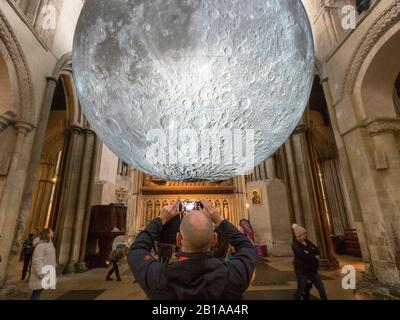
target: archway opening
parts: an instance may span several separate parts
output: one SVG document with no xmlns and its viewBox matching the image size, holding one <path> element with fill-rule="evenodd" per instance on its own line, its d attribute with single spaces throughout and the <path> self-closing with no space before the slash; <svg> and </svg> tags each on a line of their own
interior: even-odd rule
<svg viewBox="0 0 400 320">
<path fill-rule="evenodd" d="M 11 106 L 12 102 L 11 96 L 10 94 L 12 90 L 11 89 L 10 78 L 9 74 L 8 67 L 3 56 L 0 51 L 0 93 L 1 91 L 0 100 L 0 115 L 3 114 L 9 110 Z"/>
<path fill-rule="evenodd" d="M 398 117 L 400 117 L 400 73 L 399 73 L 396 79 L 394 87 L 393 98 L 396 111 Z"/>
<path fill-rule="evenodd" d="M 399 85 L 400 59 L 398 58 L 400 50 L 400 32 L 399 27 L 387 32 L 387 35 L 378 42 L 371 51 L 360 71 L 359 80 L 356 85 L 356 91 L 360 92 L 362 103 L 361 117 L 366 119 L 383 118 L 393 118 L 398 115 L 393 98 L 393 88 Z"/>
<path fill-rule="evenodd" d="M 360 271 L 364 271 L 364 266 L 361 260 L 361 251 L 352 215 L 346 203 L 345 189 L 340 169 L 338 153 L 326 98 L 320 79 L 317 75 L 314 81 L 307 114 L 307 120 L 309 128 L 307 137 L 310 148 L 310 165 L 315 187 L 317 204 L 321 229 L 326 242 L 330 242 L 333 250 L 339 261 L 344 264 L 348 261 L 359 266 Z"/>
<path fill-rule="evenodd" d="M 61 176 L 65 141 L 65 136 L 64 132 L 67 124 L 67 100 L 62 77 L 61 76 L 53 96 L 47 128 L 41 156 L 40 164 L 36 176 L 36 180 L 33 194 L 30 218 L 28 225 L 28 232 L 36 229 L 40 230 L 47 227 L 56 228 L 55 216 L 54 212 L 58 206 L 58 195 L 60 191 Z"/>
</svg>

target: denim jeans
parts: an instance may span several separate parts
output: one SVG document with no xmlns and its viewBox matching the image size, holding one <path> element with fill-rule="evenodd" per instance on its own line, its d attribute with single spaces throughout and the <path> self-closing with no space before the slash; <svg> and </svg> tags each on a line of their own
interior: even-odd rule
<svg viewBox="0 0 400 320">
<path fill-rule="evenodd" d="M 23 280 L 25 279 L 28 272 L 30 268 L 30 266 L 32 255 L 29 253 L 24 253 L 24 258 L 23 269 L 22 273 L 21 280 Z"/>
<path fill-rule="evenodd" d="M 297 289 L 295 293 L 295 300 L 302 300 L 302 297 L 307 289 L 307 280 L 311 281 L 312 283 L 318 291 L 320 295 L 321 300 L 328 300 L 324 286 L 321 278 L 319 274 L 318 273 L 314 275 L 311 277 L 306 277 L 300 273 L 296 272 L 297 284 Z"/>
<path fill-rule="evenodd" d="M 115 272 L 116 275 L 118 280 L 120 281 L 121 280 L 119 270 L 118 262 L 114 260 L 112 260 L 112 266 L 113 266 L 109 272 L 106 277 L 106 281 L 107 279 L 111 280 L 111 277 L 114 272 Z"/>
<path fill-rule="evenodd" d="M 30 300 L 40 300 L 40 297 L 43 291 L 45 290 L 42 289 L 38 289 L 40 290 L 33 290 Z"/>
</svg>

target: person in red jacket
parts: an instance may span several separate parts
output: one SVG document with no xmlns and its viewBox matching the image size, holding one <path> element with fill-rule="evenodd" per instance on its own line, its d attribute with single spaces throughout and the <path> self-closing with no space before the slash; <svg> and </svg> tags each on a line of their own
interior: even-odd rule
<svg viewBox="0 0 400 320">
<path fill-rule="evenodd" d="M 218 210 L 208 201 L 202 201 L 204 210 L 192 211 L 183 218 L 176 239 L 177 246 L 181 249 L 178 255 L 178 261 L 170 264 L 164 264 L 156 260 L 151 254 L 153 242 L 163 230 L 163 226 L 179 214 L 179 203 L 163 208 L 160 217 L 152 221 L 143 232 L 141 232 L 132 245 L 128 257 L 128 263 L 135 278 L 145 292 L 149 299 L 156 300 L 238 300 L 243 299 L 243 294 L 247 289 L 252 278 L 256 257 L 256 251 L 252 242 L 234 226 L 222 218 Z M 235 254 L 229 263 L 221 259 L 212 256 L 210 250 L 217 242 L 217 235 L 214 231 L 214 225 L 217 232 L 222 235 L 235 248 Z"/>
</svg>

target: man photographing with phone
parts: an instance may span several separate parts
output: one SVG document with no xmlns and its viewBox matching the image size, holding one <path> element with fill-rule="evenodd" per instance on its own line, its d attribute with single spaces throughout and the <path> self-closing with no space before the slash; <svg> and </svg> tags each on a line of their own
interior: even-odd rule
<svg viewBox="0 0 400 320">
<path fill-rule="evenodd" d="M 252 243 L 234 225 L 223 219 L 217 209 L 208 201 L 201 201 L 203 209 L 192 211 L 185 215 L 181 222 L 179 231 L 176 236 L 176 244 L 182 250 L 178 257 L 178 261 L 171 264 L 164 264 L 157 261 L 151 254 L 154 239 L 157 239 L 166 224 L 180 214 L 179 208 L 180 200 L 174 204 L 163 208 L 160 216 L 151 222 L 144 231 L 140 233 L 131 247 L 128 257 L 128 262 L 135 278 L 150 300 L 239 300 L 243 298 L 243 293 L 247 290 L 253 274 L 256 257 L 256 250 Z M 214 231 L 214 226 L 219 234 L 223 234 L 235 250 L 235 255 L 229 263 L 211 256 L 210 249 L 218 242 L 217 235 Z"/>
</svg>

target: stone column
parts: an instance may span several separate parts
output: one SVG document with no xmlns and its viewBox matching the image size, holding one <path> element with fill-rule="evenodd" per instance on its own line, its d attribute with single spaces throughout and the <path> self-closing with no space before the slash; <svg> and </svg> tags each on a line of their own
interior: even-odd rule
<svg viewBox="0 0 400 320">
<path fill-rule="evenodd" d="M 379 186 L 377 190 L 379 199 L 382 199 L 382 207 L 387 230 L 393 247 L 397 265 L 400 272 L 400 144 L 398 139 L 395 134 L 400 132 L 400 118 L 391 119 L 383 118 L 379 118 L 372 121 L 367 127 L 368 132 L 373 142 L 374 146 L 373 155 L 376 169 L 379 173 L 379 175 L 383 182 L 384 188 Z"/>
<path fill-rule="evenodd" d="M 11 219 L 12 223 L 7 223 L 8 227 L 15 235 L 10 236 L 11 242 L 14 238 L 14 245 L 9 257 L 7 275 L 7 279 L 13 279 L 13 276 L 20 276 L 15 274 L 17 270 L 15 267 L 19 260 L 21 245 L 26 229 L 26 224 L 30 209 L 34 176 L 40 161 L 42 147 L 46 132 L 51 102 L 57 82 L 57 80 L 51 77 L 47 77 L 48 82 L 43 100 L 49 108 L 43 107 L 41 110 L 37 125 L 19 122 L 15 123 L 15 127 L 22 135 L 26 135 L 25 140 L 18 145 L 23 144 L 22 150 L 17 153 L 13 152 L 13 167 L 18 169 L 18 172 L 9 173 L 7 181 L 7 191 L 3 193 L 0 202 L 0 218 L 3 211 L 3 202 L 11 196 L 14 199 L 6 206 L 11 206 L 7 211 L 7 218 Z M 0 287 L 3 286 L 7 267 L 5 251 L 6 247 L 0 238 L 0 253 L 4 261 L 0 265 Z M 5 236 L 2 229 L 2 223 L 0 220 L 0 235 Z M 36 126 L 34 132 L 27 134 Z M 15 214 L 15 220 L 11 217 Z M 13 221 L 17 221 L 16 227 Z M 18 139 L 20 139 L 20 134 L 18 134 Z M 9 185 L 9 178 L 11 180 Z"/>
<path fill-rule="evenodd" d="M 340 172 L 342 176 L 343 186 L 346 191 L 345 194 L 345 202 L 348 213 L 353 217 L 355 226 L 360 244 L 364 265 L 365 263 L 366 274 L 371 274 L 375 273 L 371 267 L 371 254 L 367 239 L 367 232 L 361 210 L 361 208 L 358 194 L 351 165 L 352 161 L 348 152 L 345 140 L 345 138 L 340 131 L 339 121 L 338 123 L 337 114 L 343 113 L 342 108 L 349 110 L 352 107 L 346 103 L 343 106 L 334 104 L 332 96 L 331 85 L 329 84 L 328 77 L 320 80 L 324 90 L 324 91 L 335 139 L 338 155 L 340 167 Z"/>
<path fill-rule="evenodd" d="M 321 163 L 321 170 L 324 178 L 326 191 L 327 192 L 326 197 L 328 204 L 329 210 L 331 217 L 333 227 L 336 235 L 344 235 L 344 230 L 350 228 L 343 196 L 342 191 L 340 180 L 338 173 L 338 167 L 336 158 L 330 160 L 326 160 Z"/>
<path fill-rule="evenodd" d="M 76 213 L 82 165 L 82 157 L 83 153 L 84 137 L 82 133 L 82 128 L 78 127 L 72 127 L 69 129 L 70 133 L 66 165 L 64 173 L 63 174 L 64 178 L 62 182 L 62 192 L 58 216 L 57 218 L 56 245 L 58 257 L 58 263 L 61 269 L 66 273 L 73 272 L 75 268 L 68 268 L 64 269 L 67 265 L 69 261 L 72 240 L 75 217 Z"/>
<path fill-rule="evenodd" d="M 16 260 L 9 257 L 19 254 L 21 247 L 18 242 L 17 233 L 20 229 L 25 227 L 25 217 L 20 217 L 20 203 L 22 195 L 29 163 L 30 148 L 28 146 L 28 133 L 33 129 L 33 125 L 25 122 L 16 122 L 14 126 L 17 132 L 16 144 L 3 193 L 0 200 L 0 252 L 2 259 L 0 266 L 0 287 L 2 287 L 5 281 L 7 269 L 10 270 L 11 265 L 13 273 L 17 270 L 10 262 Z"/>
<path fill-rule="evenodd" d="M 265 163 L 266 163 L 267 177 L 269 179 L 273 179 L 277 177 L 276 170 L 276 166 L 274 156 L 272 156 L 268 158 Z"/>
<path fill-rule="evenodd" d="M 321 261 L 326 268 L 336 268 L 338 263 L 334 256 L 330 236 L 328 229 L 326 213 L 320 206 L 318 201 L 322 201 L 317 197 L 322 196 L 317 193 L 318 187 L 315 181 L 315 176 L 316 172 L 313 172 L 311 161 L 312 154 L 306 136 L 306 126 L 301 123 L 294 132 L 291 138 L 293 146 L 293 150 L 298 180 L 299 192 L 301 201 L 304 220 L 305 224 L 303 226 L 307 229 L 309 238 L 319 246 L 321 254 L 320 255 Z"/>
<path fill-rule="evenodd" d="M 239 223 L 241 219 L 248 219 L 248 214 L 246 205 L 247 199 L 246 192 L 245 177 L 243 176 L 239 176 L 234 178 L 233 177 L 234 182 L 235 190 L 234 196 L 236 204 L 236 216 L 237 223 Z"/>
<path fill-rule="evenodd" d="M 43 229 L 45 221 L 48 211 L 53 187 L 55 183 L 52 179 L 53 179 L 54 175 L 54 164 L 46 163 L 41 163 L 40 165 L 39 180 L 36 187 L 35 198 L 32 203 L 32 211 L 31 220 L 29 224 L 30 230 L 26 230 L 29 232 L 34 228 Z"/>
<path fill-rule="evenodd" d="M 250 208 L 250 219 L 254 232 L 255 240 L 257 245 L 266 245 L 268 253 L 273 256 L 292 256 L 291 246 L 292 240 L 292 235 L 290 221 L 290 214 L 288 204 L 288 200 L 286 192 L 286 187 L 281 179 L 271 179 L 262 181 L 252 182 L 248 184 L 249 191 L 256 188 L 259 189 L 263 200 L 259 205 L 252 205 Z M 249 202 L 251 201 L 252 195 L 249 193 Z"/>
<path fill-rule="evenodd" d="M 367 270 L 367 274 L 371 279 L 375 276 L 380 283 L 389 286 L 400 285 L 400 281 L 399 272 L 396 265 L 396 251 L 393 245 L 393 236 L 392 227 L 390 224 L 390 217 L 393 213 L 394 208 L 382 175 L 377 169 L 377 164 L 381 164 L 380 157 L 374 158 L 374 152 L 370 148 L 372 144 L 369 137 L 368 132 L 365 128 L 359 127 L 350 132 L 344 134 L 344 139 L 349 158 L 361 210 L 363 231 L 365 232 L 359 243 L 367 247 L 369 252 L 369 259 L 366 261 L 371 263 Z"/>
<path fill-rule="evenodd" d="M 318 225 L 316 220 L 317 214 L 317 207 L 313 198 L 315 195 L 312 183 L 308 153 L 308 145 L 306 139 L 305 132 L 306 128 L 305 125 L 299 125 L 296 129 L 291 138 L 293 149 L 295 165 L 295 169 L 298 177 L 299 193 L 302 208 L 304 223 L 304 227 L 307 229 L 309 238 L 314 242 L 316 241 L 320 246 L 322 242 L 322 238 L 318 230 Z"/>
<path fill-rule="evenodd" d="M 316 219 L 318 231 L 321 237 L 320 250 L 322 254 L 320 255 L 326 267 L 335 268 L 339 267 L 339 264 L 334 254 L 334 250 L 331 237 L 332 233 L 328 214 L 328 209 L 324 200 L 324 192 L 320 175 L 321 173 L 318 164 L 318 158 L 316 149 L 313 143 L 313 139 L 308 131 L 307 139 L 309 150 L 309 155 L 310 169 L 312 180 L 312 185 L 314 192 L 314 197 L 316 212 Z"/>
<path fill-rule="evenodd" d="M 90 225 L 91 213 L 93 202 L 94 185 L 96 172 L 96 168 L 97 158 L 99 155 L 99 151 L 101 143 L 100 139 L 94 136 L 94 142 L 92 162 L 92 166 L 90 176 L 88 195 L 88 200 L 87 198 L 86 206 L 85 215 L 83 223 L 81 241 L 80 246 L 79 261 L 76 267 L 76 272 L 82 272 L 86 271 L 86 265 L 85 261 L 87 248 L 88 234 Z"/>
<path fill-rule="evenodd" d="M 286 158 L 287 156 L 288 173 L 290 188 L 290 192 L 293 203 L 293 209 L 296 222 L 300 225 L 305 225 L 305 223 L 302 206 L 299 188 L 298 175 L 297 176 L 296 164 L 293 152 L 293 147 L 291 137 L 285 144 Z"/>
<path fill-rule="evenodd" d="M 89 187 L 93 163 L 93 153 L 95 141 L 95 135 L 92 130 L 84 129 L 85 137 L 85 144 L 83 153 L 82 166 L 79 184 L 79 191 L 72 237 L 70 257 L 66 271 L 84 271 L 83 265 L 79 265 L 79 263 L 82 235 L 84 232 L 83 227 L 86 214 L 88 198 L 89 198 Z"/>
<path fill-rule="evenodd" d="M 281 165 L 282 167 L 282 180 L 283 180 L 286 187 L 286 192 L 288 197 L 288 201 L 290 216 L 290 221 L 292 225 L 296 220 L 295 214 L 293 206 L 293 201 L 291 193 L 291 189 L 290 185 L 291 185 L 289 176 L 288 163 L 288 162 L 285 149 L 285 145 L 279 149 Z"/>
<path fill-rule="evenodd" d="M 261 180 L 263 180 L 267 179 L 267 176 L 265 167 L 265 163 L 264 162 L 266 161 L 264 161 L 259 165 L 260 169 L 260 172 Z"/>
<path fill-rule="evenodd" d="M 139 171 L 134 168 L 131 172 L 131 178 L 132 192 L 131 196 L 129 200 L 127 218 L 128 216 L 127 223 L 127 234 L 129 241 L 133 241 L 136 234 L 140 226 L 139 216 L 145 213 L 139 211 L 139 199 L 143 182 L 143 174 Z"/>
</svg>

